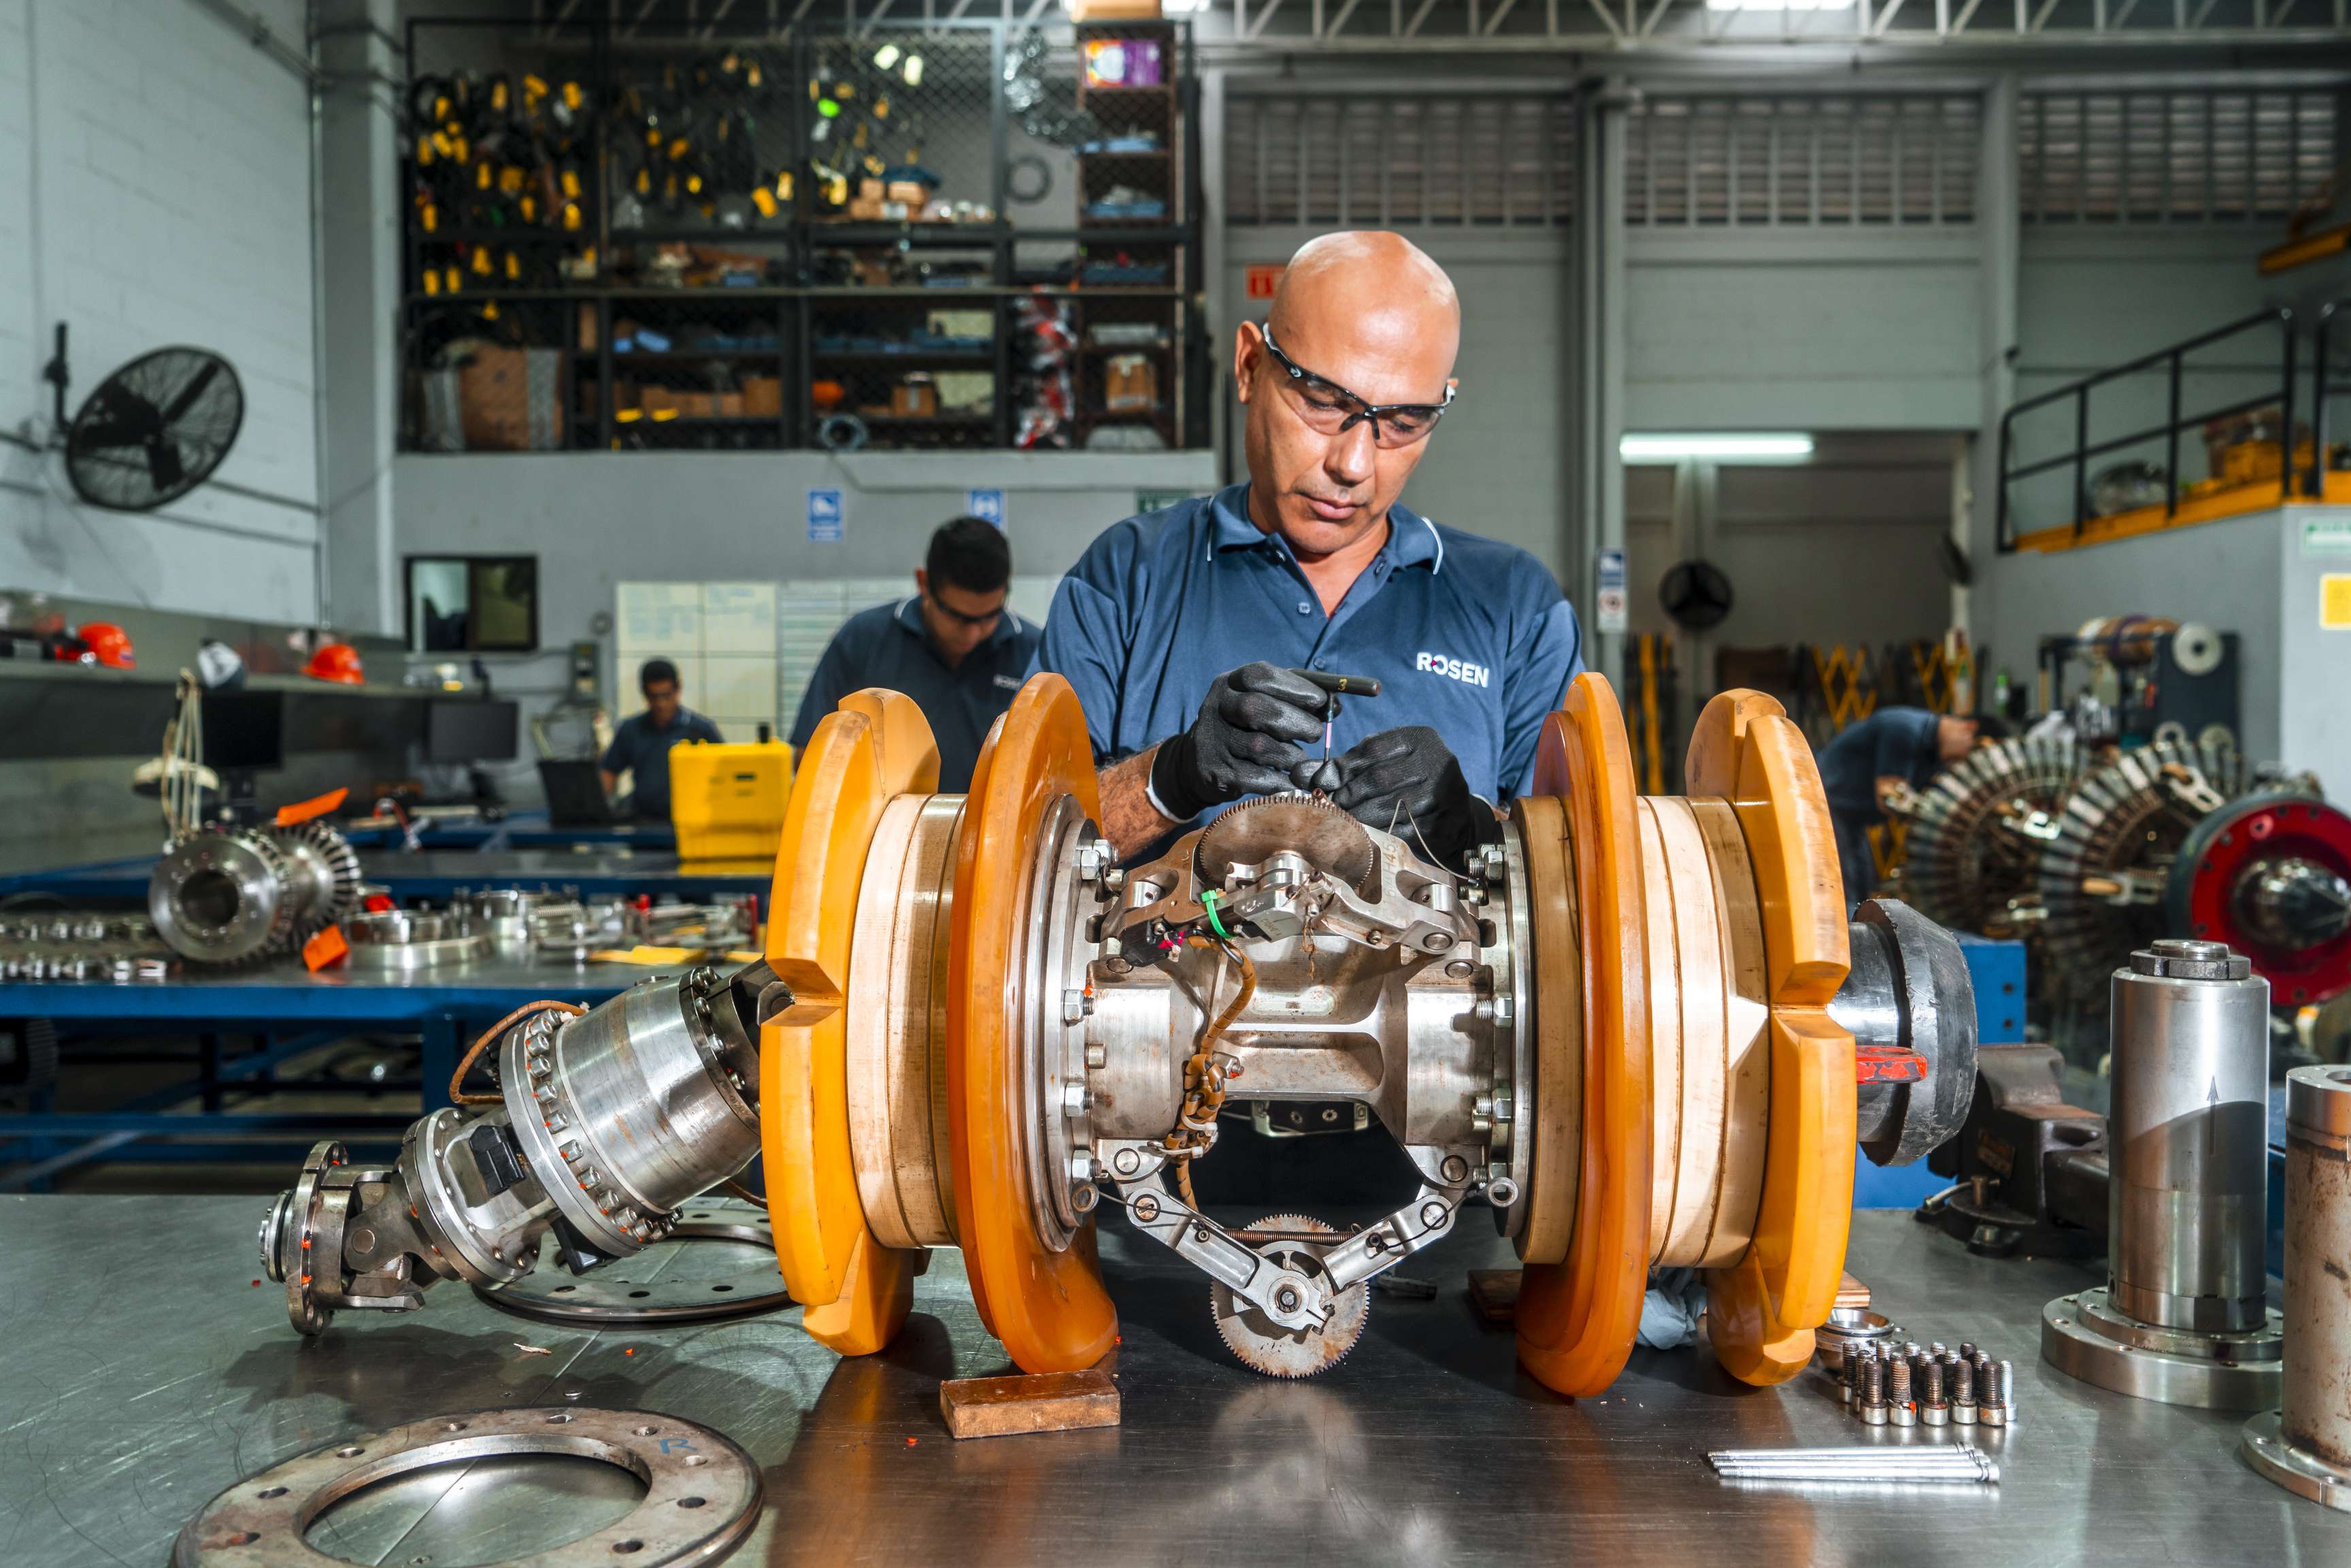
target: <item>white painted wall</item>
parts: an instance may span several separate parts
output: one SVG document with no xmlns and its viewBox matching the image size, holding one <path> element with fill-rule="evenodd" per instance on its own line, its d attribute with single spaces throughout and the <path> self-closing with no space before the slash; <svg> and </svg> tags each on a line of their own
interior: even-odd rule
<svg viewBox="0 0 2351 1568">
<path fill-rule="evenodd" d="M 74 502 L 57 457 L 0 442 L 0 584 L 158 607 L 288 621 L 310 620 L 317 610 L 318 481 L 315 425 L 308 88 L 216 15 L 188 0 L 0 0 L 0 433 L 14 437 L 50 413 L 50 389 L 39 379 L 56 322 L 69 324 L 74 403 L 113 368 L 154 347 L 190 342 L 222 352 L 238 370 L 247 403 L 244 428 L 218 479 L 161 513 L 130 517 Z M 298 48 L 304 35 L 304 0 L 239 0 Z"/>
<path fill-rule="evenodd" d="M 528 699 L 563 690 L 567 644 L 593 638 L 592 617 L 611 612 L 619 581 L 703 581 L 887 577 L 910 581 L 936 525 L 965 511 L 969 486 L 1005 488 L 1016 574 L 1059 576 L 1104 528 L 1134 513 L 1139 489 L 1204 494 L 1215 486 L 1214 455 L 1205 452 L 1137 455 L 987 453 L 834 455 L 776 453 L 409 455 L 394 465 L 402 555 L 535 553 L 540 558 L 540 654 L 488 656 L 503 695 Z M 812 486 L 843 489 L 847 517 L 842 541 L 819 544 L 807 538 L 806 494 Z M 607 669 L 607 694 L 623 689 Z"/>
</svg>

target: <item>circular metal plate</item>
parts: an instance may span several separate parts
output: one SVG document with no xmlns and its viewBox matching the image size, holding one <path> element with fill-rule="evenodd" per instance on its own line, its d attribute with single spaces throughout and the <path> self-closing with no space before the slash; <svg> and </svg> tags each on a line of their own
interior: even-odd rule
<svg viewBox="0 0 2351 1568">
<path fill-rule="evenodd" d="M 507 1561 L 499 1568 L 553 1568 L 602 1561 L 637 1564 L 716 1563 L 736 1551 L 758 1520 L 762 1489 L 758 1469 L 735 1443 L 714 1430 L 655 1413 L 575 1408 L 491 1409 L 442 1416 L 350 1437 L 306 1453 L 239 1482 L 219 1494 L 183 1529 L 173 1546 L 173 1568 L 348 1568 L 343 1560 L 311 1547 L 304 1531 L 337 1503 L 369 1486 L 427 1468 L 529 1455 L 584 1458 L 614 1465 L 637 1476 L 648 1489 L 640 1505 L 607 1527 L 558 1548 Z"/>
<path fill-rule="evenodd" d="M 671 1278 L 674 1264 L 660 1244 L 625 1261 L 603 1266 L 586 1276 L 573 1276 L 543 1257 L 535 1271 L 503 1286 L 474 1287 L 479 1299 L 504 1311 L 536 1321 L 610 1327 L 653 1326 L 733 1320 L 784 1309 L 796 1304 L 773 1261 L 773 1237 L 765 1214 L 744 1204 L 716 1204 L 705 1199 L 684 1206 L 670 1242 L 728 1241 L 759 1249 L 747 1268 L 732 1274 L 711 1278 L 691 1270 Z"/>
<path fill-rule="evenodd" d="M 1351 815 L 1321 796 L 1284 794 L 1243 802 L 1222 812 L 1203 831 L 1195 847 L 1196 868 L 1203 883 L 1220 890 L 1236 872 L 1247 874 L 1278 851 L 1295 853 L 1313 867 L 1361 894 L 1377 867 L 1377 854 L 1367 831 Z"/>
<path fill-rule="evenodd" d="M 2288 1442 L 2282 1433 L 2280 1412 L 2269 1409 L 2252 1417 L 2241 1431 L 2241 1450 L 2249 1464 L 2258 1473 L 2295 1494 L 2334 1509 L 2351 1511 L 2351 1470 L 2336 1466 Z"/>
<path fill-rule="evenodd" d="M 2262 1331 L 2241 1334 L 2189 1333 L 2134 1322 L 2111 1306 L 2104 1287 L 2051 1300 L 2043 1310 L 2043 1358 L 2071 1376 L 2131 1397 L 2217 1410 L 2260 1410 L 2278 1404 L 2282 1379 L 2283 1319 L 2273 1310 Z"/>
</svg>

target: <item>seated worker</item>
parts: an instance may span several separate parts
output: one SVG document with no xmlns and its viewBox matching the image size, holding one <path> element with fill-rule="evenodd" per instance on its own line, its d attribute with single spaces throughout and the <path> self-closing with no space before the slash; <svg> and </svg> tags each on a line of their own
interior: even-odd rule
<svg viewBox="0 0 2351 1568">
<path fill-rule="evenodd" d="M 620 726 L 600 764 L 600 779 L 608 796 L 615 789 L 619 775 L 624 770 L 633 774 L 633 815 L 638 821 L 667 823 L 671 819 L 669 752 L 683 740 L 719 743 L 724 737 L 713 721 L 682 706 L 679 673 L 670 660 L 656 658 L 646 661 L 640 670 L 640 687 L 647 705 L 645 712 L 629 717 Z"/>
<path fill-rule="evenodd" d="M 877 685 L 902 693 L 914 699 L 931 727 L 940 756 L 939 791 L 966 792 L 987 734 L 1017 693 L 1032 659 L 1040 632 L 1007 607 L 1012 560 L 1004 531 L 975 517 L 958 517 L 941 526 L 932 536 L 924 566 L 914 571 L 915 595 L 861 611 L 843 624 L 828 645 L 808 685 L 789 740 L 796 749 L 806 746 L 818 723 L 848 694 Z"/>
<path fill-rule="evenodd" d="M 1997 716 L 1941 715 L 1915 706 L 1884 707 L 1841 731 L 1817 756 L 1819 770 L 1834 828 L 1848 907 L 1870 896 L 1876 883 L 1876 865 L 1867 831 L 1886 820 L 1885 801 L 1896 789 L 1923 789 L 1940 770 L 1964 758 L 1980 740 L 2004 737 L 2008 726 Z"/>
<path fill-rule="evenodd" d="M 1247 483 L 1114 525 L 1092 544 L 1056 592 L 1038 664 L 1070 679 L 1085 711 L 1099 770 L 1104 835 L 1129 860 L 1243 796 L 1317 788 L 1359 819 L 1458 869 L 1473 848 L 1499 837 L 1496 809 L 1530 783 L 1540 727 L 1582 665 L 1579 626 L 1549 571 L 1527 551 L 1432 523 L 1397 502 L 1453 397 L 1461 311 L 1450 279 L 1426 255 L 1395 234 L 1346 232 L 1310 240 L 1289 263 L 1266 321 L 1238 328 L 1233 365 L 1246 419 Z M 1323 761 L 1327 696 L 1296 669 L 1379 679 L 1380 696 L 1343 699 Z"/>
</svg>

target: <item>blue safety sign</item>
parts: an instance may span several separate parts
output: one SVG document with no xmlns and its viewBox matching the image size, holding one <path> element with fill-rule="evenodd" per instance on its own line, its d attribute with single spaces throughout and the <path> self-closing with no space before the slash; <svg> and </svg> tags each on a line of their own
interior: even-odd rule
<svg viewBox="0 0 2351 1568">
<path fill-rule="evenodd" d="M 841 542 L 844 537 L 845 506 L 842 491 L 837 488 L 810 488 L 807 493 L 807 516 L 808 538 L 812 542 Z"/>
<path fill-rule="evenodd" d="M 967 491 L 967 514 L 1004 529 L 1008 528 L 1006 492 L 1000 488 L 971 488 Z"/>
</svg>

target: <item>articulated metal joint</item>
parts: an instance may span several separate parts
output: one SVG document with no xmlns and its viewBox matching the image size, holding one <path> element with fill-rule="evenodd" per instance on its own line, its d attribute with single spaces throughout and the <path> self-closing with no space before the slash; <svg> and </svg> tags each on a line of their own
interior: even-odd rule
<svg viewBox="0 0 2351 1568">
<path fill-rule="evenodd" d="M 414 1310 L 431 1283 L 458 1277 L 483 1288 L 507 1284 L 535 1269 L 545 1236 L 556 1236 L 559 1261 L 576 1274 L 667 1236 L 683 1204 L 746 1166 L 758 1150 L 758 1118 L 752 1101 L 757 1021 L 778 984 L 764 963 L 723 982 L 707 968 L 644 983 L 583 1015 L 540 1011 L 510 1030 L 499 1048 L 501 1103 L 486 1108 L 440 1107 L 409 1127 L 397 1165 L 389 1170 L 353 1168 L 342 1145 L 325 1142 L 313 1150 L 294 1188 L 277 1197 L 261 1228 L 264 1266 L 287 1286 L 289 1318 L 303 1333 L 322 1333 L 338 1309 Z"/>
<path fill-rule="evenodd" d="M 1973 1092 L 1977 1040 L 1972 982 L 1958 938 L 1907 905 L 1891 900 L 1867 900 L 1856 908 L 1850 930 L 1851 969 L 1829 1009 L 1833 1018 L 1854 1035 L 1865 1076 L 1857 1092 L 1856 1138 L 1874 1164 L 1906 1166 L 1948 1140 L 1963 1124 Z"/>
</svg>

